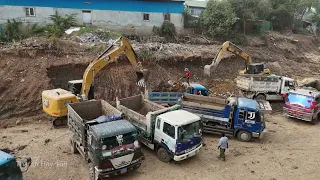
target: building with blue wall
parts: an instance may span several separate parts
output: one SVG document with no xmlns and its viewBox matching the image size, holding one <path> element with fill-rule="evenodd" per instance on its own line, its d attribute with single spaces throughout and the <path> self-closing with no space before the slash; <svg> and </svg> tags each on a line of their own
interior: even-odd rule
<svg viewBox="0 0 320 180">
<path fill-rule="evenodd" d="M 19 0 L 0 0 L 0 24 L 5 22 L 9 19 L 20 19 L 25 22 L 30 23 L 35 23 L 46 24 L 51 23 L 49 17 L 57 11 L 61 15 L 76 13 L 77 22 L 99 27 L 106 27 L 113 30 L 117 30 L 129 34 L 151 34 L 153 26 L 160 26 L 165 21 L 169 21 L 174 24 L 178 30 L 183 28 L 183 18 L 184 0 L 81 0 Z"/>
</svg>

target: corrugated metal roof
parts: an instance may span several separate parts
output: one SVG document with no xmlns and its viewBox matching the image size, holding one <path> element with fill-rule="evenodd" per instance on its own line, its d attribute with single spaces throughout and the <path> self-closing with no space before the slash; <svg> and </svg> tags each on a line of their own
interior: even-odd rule
<svg viewBox="0 0 320 180">
<path fill-rule="evenodd" d="M 204 1 L 188 0 L 186 0 L 185 3 L 187 6 L 194 7 L 199 7 L 206 8 L 206 2 Z"/>
<path fill-rule="evenodd" d="M 100 138 L 104 138 L 111 137 L 121 134 L 125 134 L 136 130 L 136 129 L 131 123 L 126 120 L 116 120 L 118 121 L 114 121 L 106 123 L 99 124 L 92 126 L 91 127 L 92 131 Z"/>
</svg>

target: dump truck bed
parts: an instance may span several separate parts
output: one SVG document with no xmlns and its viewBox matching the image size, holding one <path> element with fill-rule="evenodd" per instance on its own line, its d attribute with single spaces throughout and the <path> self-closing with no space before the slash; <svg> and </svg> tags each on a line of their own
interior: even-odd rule
<svg viewBox="0 0 320 180">
<path fill-rule="evenodd" d="M 145 99 L 143 95 L 138 95 L 130 97 L 121 99 L 117 99 L 117 109 L 124 113 L 125 117 L 140 130 L 145 132 L 145 136 L 149 137 L 153 134 L 155 123 L 156 117 L 159 115 L 173 110 L 180 109 L 180 105 L 177 105 L 167 108 L 158 104 Z"/>
<path fill-rule="evenodd" d="M 165 108 L 165 107 L 145 99 L 142 95 L 138 95 L 134 96 L 121 99 L 117 99 L 117 109 L 119 110 L 132 120 L 134 125 L 145 131 L 147 130 L 148 122 L 146 122 L 146 115 L 150 112 L 152 112 L 160 110 Z"/>
<path fill-rule="evenodd" d="M 244 91 L 259 92 L 280 92 L 281 85 L 281 81 L 280 76 L 275 76 L 255 75 L 241 75 L 236 78 L 236 85 L 239 89 Z"/>
<path fill-rule="evenodd" d="M 209 96 L 203 96 L 195 95 L 184 93 L 183 96 L 181 103 L 184 105 L 193 106 L 204 108 L 214 109 L 218 109 L 222 110 L 227 104 L 227 101 L 228 100 L 217 97 L 212 96 L 208 97 Z"/>
<path fill-rule="evenodd" d="M 183 93 L 184 92 L 147 92 L 146 94 L 146 98 L 151 101 L 160 104 L 168 104 L 173 103 L 171 104 L 176 104 L 181 97 L 182 97 Z"/>
<path fill-rule="evenodd" d="M 121 112 L 111 105 L 105 101 L 103 100 L 98 101 L 94 100 L 95 101 L 89 101 L 78 103 L 73 103 L 68 105 L 68 125 L 70 130 L 75 133 L 75 134 L 80 142 L 84 143 L 84 137 L 86 133 L 86 125 L 91 122 L 100 121 L 101 116 L 112 116 L 110 115 L 120 116 Z"/>
</svg>

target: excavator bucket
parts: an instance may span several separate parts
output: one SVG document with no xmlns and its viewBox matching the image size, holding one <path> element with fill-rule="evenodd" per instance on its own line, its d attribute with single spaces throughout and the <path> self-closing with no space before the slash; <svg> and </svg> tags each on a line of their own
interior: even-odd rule
<svg viewBox="0 0 320 180">
<path fill-rule="evenodd" d="M 141 87 L 146 87 L 146 86 L 150 72 L 148 69 L 144 69 L 142 70 L 136 70 L 137 80 L 136 84 Z"/>
<path fill-rule="evenodd" d="M 214 65 L 205 65 L 204 68 L 204 73 L 206 76 L 210 76 L 213 71 L 215 67 Z"/>
</svg>

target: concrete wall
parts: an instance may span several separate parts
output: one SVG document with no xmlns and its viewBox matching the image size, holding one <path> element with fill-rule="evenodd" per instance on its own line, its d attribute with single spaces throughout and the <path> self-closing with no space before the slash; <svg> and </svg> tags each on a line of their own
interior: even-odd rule
<svg viewBox="0 0 320 180">
<path fill-rule="evenodd" d="M 143 12 L 123 11 L 101 10 L 91 10 L 92 22 L 93 26 L 101 27 L 105 27 L 110 29 L 128 34 L 141 35 L 147 35 L 152 33 L 153 26 L 160 26 L 164 21 L 164 13 L 149 12 L 149 21 L 143 21 Z M 63 16 L 67 14 L 77 13 L 76 18 L 79 24 L 83 24 L 82 9 L 61 8 L 35 7 L 35 17 L 27 17 L 25 11 L 24 7 L 20 6 L 0 6 L 0 24 L 7 22 L 8 19 L 19 19 L 23 21 L 23 22 L 32 23 L 46 24 L 51 23 L 49 17 L 57 11 L 61 15 Z M 183 19 L 182 14 L 176 13 L 170 13 L 170 22 L 174 24 L 179 32 L 183 27 Z"/>
</svg>

